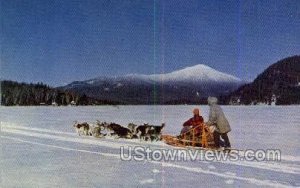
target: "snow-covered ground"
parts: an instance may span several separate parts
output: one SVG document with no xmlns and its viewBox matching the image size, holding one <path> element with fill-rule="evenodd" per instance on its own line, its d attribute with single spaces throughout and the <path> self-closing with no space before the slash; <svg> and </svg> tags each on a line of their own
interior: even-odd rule
<svg viewBox="0 0 300 188">
<path fill-rule="evenodd" d="M 227 106 L 223 108 L 232 126 L 232 131 L 229 135 L 233 148 L 237 148 L 244 151 L 248 149 L 281 149 L 281 161 L 198 161 L 157 161 L 153 160 L 139 161 L 121 161 L 120 156 L 120 146 L 143 146 L 151 148 L 166 149 L 173 148 L 161 142 L 150 143 L 137 140 L 110 139 L 106 138 L 99 139 L 91 137 L 80 137 L 76 135 L 72 125 L 75 120 L 91 122 L 98 120 L 103 121 L 114 122 L 125 125 L 131 122 L 156 124 L 167 123 L 163 134 L 178 134 L 184 121 L 190 118 L 192 109 L 196 106 L 97 106 L 93 107 L 0 107 L 1 134 L 0 151 L 0 187 L 203 187 L 207 186 L 218 187 L 254 187 L 258 186 L 267 187 L 300 187 L 300 148 L 299 144 L 300 122 L 300 106 L 288 106 L 284 107 L 272 106 Z M 206 121 L 208 113 L 208 106 L 199 106 Z"/>
</svg>

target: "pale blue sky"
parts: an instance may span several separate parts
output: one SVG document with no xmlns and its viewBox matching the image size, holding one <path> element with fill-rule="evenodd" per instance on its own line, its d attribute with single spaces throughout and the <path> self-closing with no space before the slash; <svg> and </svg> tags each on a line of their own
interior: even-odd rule
<svg viewBox="0 0 300 188">
<path fill-rule="evenodd" d="M 1 4 L 0 16 L 2 25 L 0 34 L 1 38 L 1 78 L 29 82 L 36 82 L 41 81 L 54 86 L 59 86 L 77 80 L 83 80 L 105 75 L 122 75 L 130 73 L 139 73 L 148 74 L 168 72 L 197 64 L 206 64 L 216 69 L 236 76 L 248 81 L 253 79 L 268 66 L 285 57 L 300 54 L 300 1 L 296 0 L 268 1 L 235 1 L 191 0 L 187 1 L 177 0 L 163 0 L 159 1 L 147 0 L 128 1 L 120 0 L 11 0 L 0 0 Z"/>
</svg>

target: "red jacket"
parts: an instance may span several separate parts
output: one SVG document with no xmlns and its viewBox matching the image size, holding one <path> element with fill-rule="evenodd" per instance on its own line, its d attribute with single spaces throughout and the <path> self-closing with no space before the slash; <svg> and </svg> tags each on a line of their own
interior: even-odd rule
<svg viewBox="0 0 300 188">
<path fill-rule="evenodd" d="M 193 118 L 191 118 L 183 124 L 184 127 L 187 126 L 197 127 L 195 130 L 196 130 L 196 134 L 201 132 L 201 127 L 198 125 L 201 125 L 204 121 L 203 117 L 198 115 L 194 116 Z"/>
</svg>

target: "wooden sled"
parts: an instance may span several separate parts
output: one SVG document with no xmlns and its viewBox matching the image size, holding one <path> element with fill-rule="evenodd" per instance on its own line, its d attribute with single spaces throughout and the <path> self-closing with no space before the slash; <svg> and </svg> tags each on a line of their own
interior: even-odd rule
<svg viewBox="0 0 300 188">
<path fill-rule="evenodd" d="M 208 126 L 203 123 L 191 129 L 187 132 L 178 136 L 166 135 L 162 135 L 162 139 L 166 144 L 178 147 L 197 147 L 209 149 L 214 149 L 215 146 L 212 133 L 209 131 Z M 199 128 L 201 129 L 201 133 L 200 134 L 196 134 L 196 129 Z"/>
</svg>

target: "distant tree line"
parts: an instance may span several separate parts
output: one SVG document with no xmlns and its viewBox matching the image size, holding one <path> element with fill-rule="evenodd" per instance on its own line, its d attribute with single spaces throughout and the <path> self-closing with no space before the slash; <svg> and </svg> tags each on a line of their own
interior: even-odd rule
<svg viewBox="0 0 300 188">
<path fill-rule="evenodd" d="M 99 100 L 91 98 L 84 94 L 78 94 L 74 92 L 69 91 L 65 91 L 49 87 L 49 86 L 40 82 L 35 84 L 31 83 L 30 84 L 24 83 L 20 83 L 13 81 L 4 80 L 0 82 L 1 86 L 1 105 L 8 106 L 21 105 L 19 106 L 42 105 L 94 105 L 111 104 L 115 105 L 120 103 L 106 100 Z"/>
</svg>

